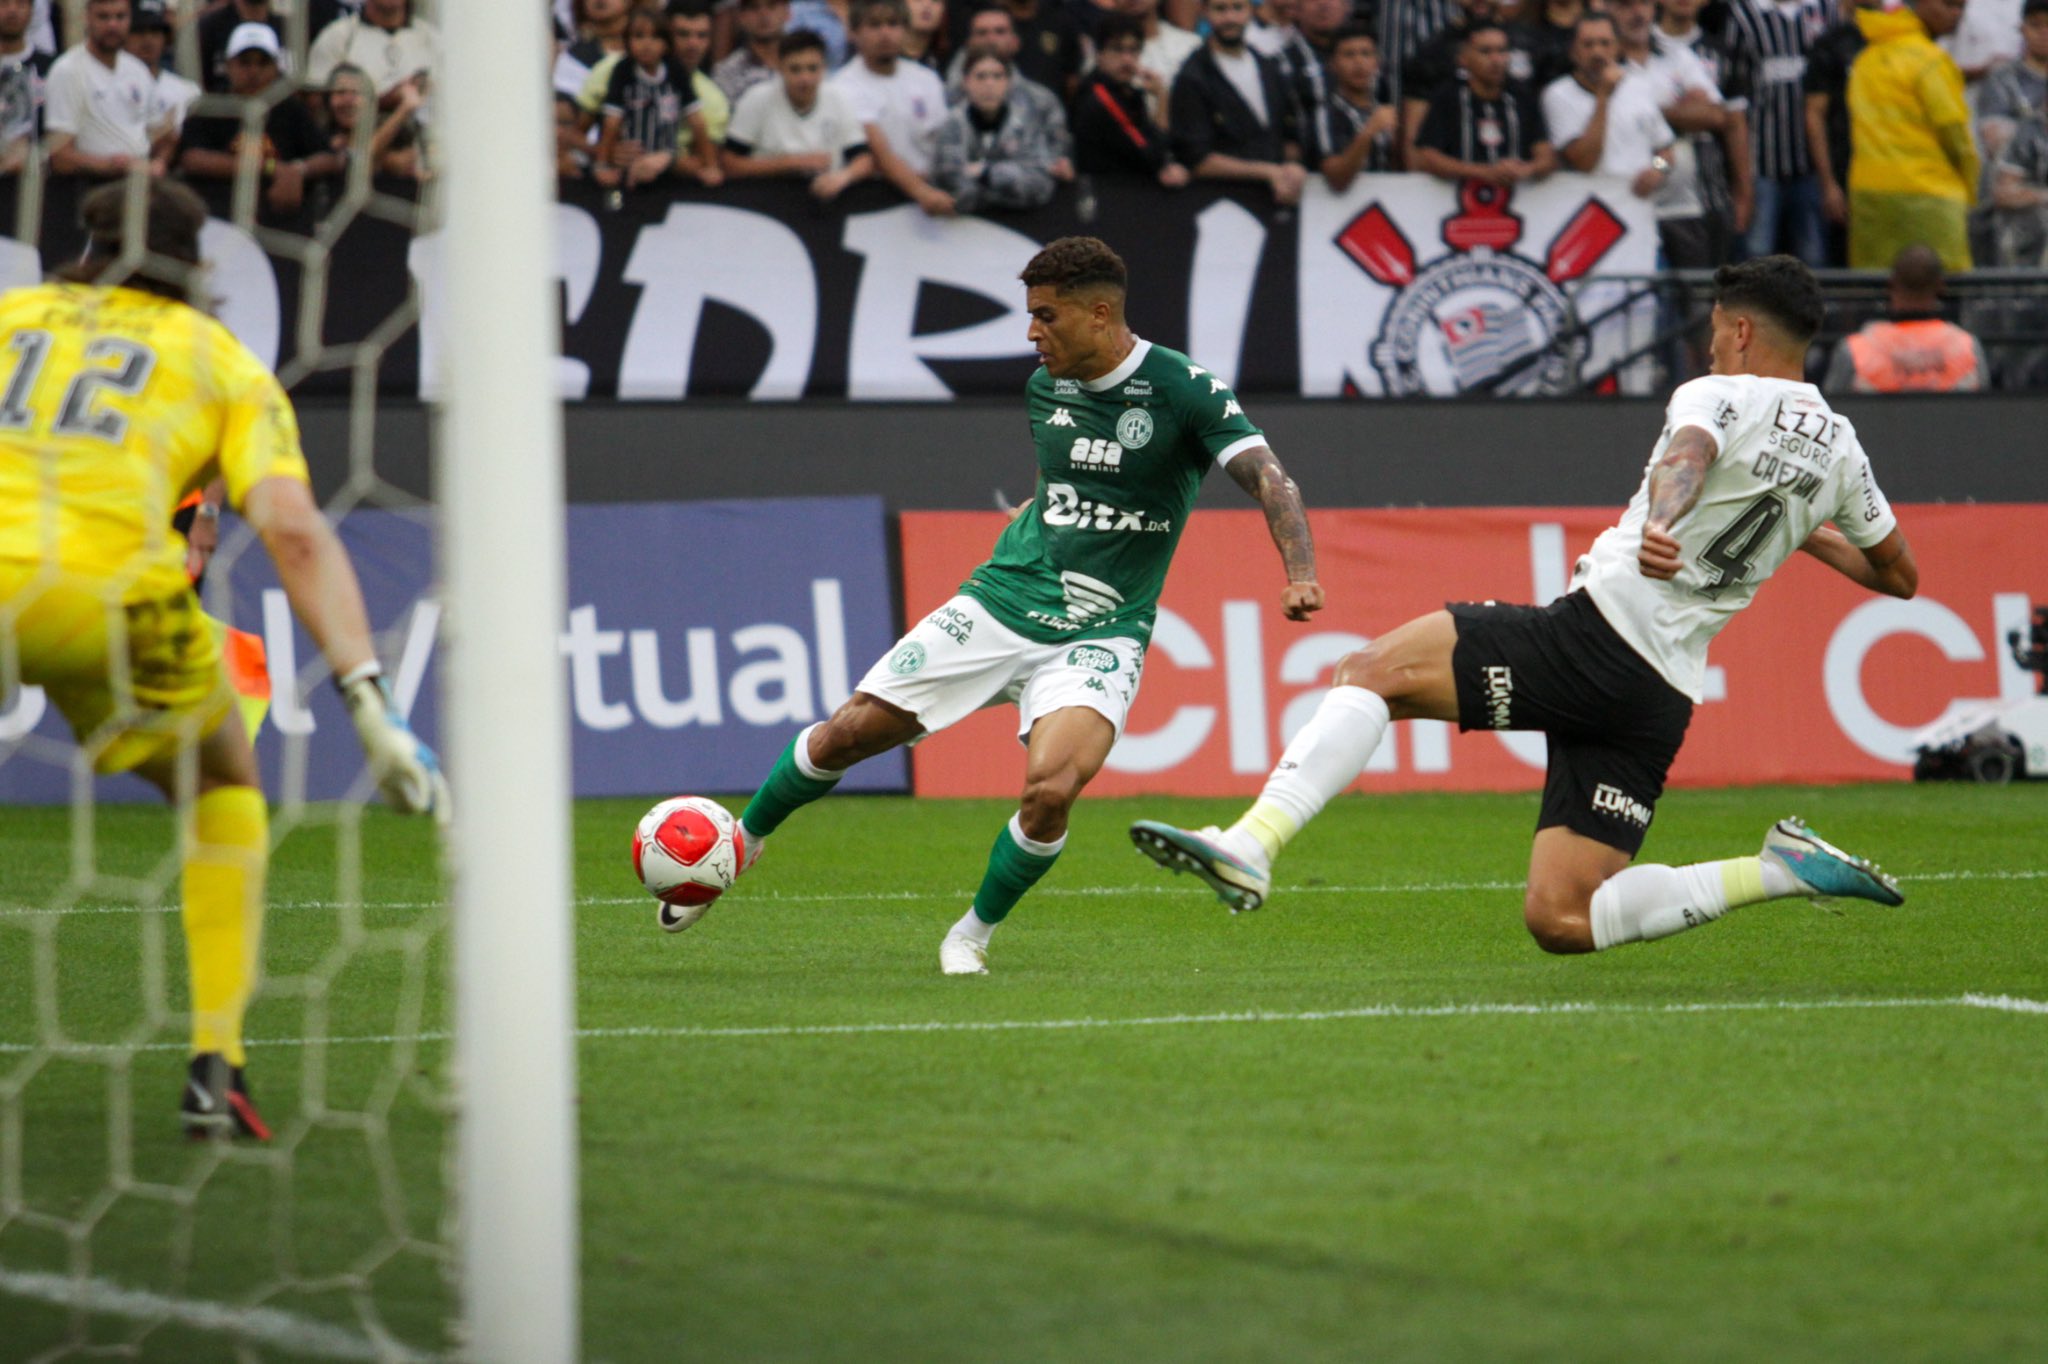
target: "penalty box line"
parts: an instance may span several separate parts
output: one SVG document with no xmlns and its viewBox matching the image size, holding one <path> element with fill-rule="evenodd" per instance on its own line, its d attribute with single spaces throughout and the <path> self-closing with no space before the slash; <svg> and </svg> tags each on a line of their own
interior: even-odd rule
<svg viewBox="0 0 2048 1364">
<path fill-rule="evenodd" d="M 1487 880 L 1284 885 L 1275 894 L 1290 898 L 1300 896 L 1421 894 L 1490 892 L 1521 889 L 1526 882 L 1519 878 Z M 743 896 L 746 903 L 759 906 L 788 906 L 814 904 L 953 902 L 972 898 L 972 889 L 787 894 L 770 892 Z M 177 904 L 140 905 L 127 903 L 70 905 L 56 908 L 0 904 L 0 919 L 179 912 Z M 1092 898 L 1138 896 L 1191 895 L 1200 889 L 1193 883 L 1033 888 L 1032 898 Z M 1901 879 L 1908 889 L 1917 884 L 1983 881 L 2028 881 L 2048 879 L 2048 869 L 2013 869 L 2005 870 L 1950 870 L 1913 874 Z M 267 908 L 274 912 L 321 912 L 349 907 L 342 901 L 312 899 L 272 901 Z M 419 911 L 444 907 L 446 902 L 429 900 L 383 901 L 356 901 L 354 908 L 370 911 Z M 651 896 L 581 896 L 572 902 L 577 908 L 648 906 Z"/>
<path fill-rule="evenodd" d="M 1659 1004 L 1615 1004 L 1586 1001 L 1417 1005 L 1383 1004 L 1305 1011 L 1257 1010 L 1148 1016 L 988 1020 L 945 1020 L 710 1027 L 672 1026 L 589 1027 L 576 1030 L 578 1040 L 700 1040 L 920 1034 L 1098 1030 L 1246 1024 L 1292 1024 L 1377 1020 L 1508 1017 L 1668 1016 L 1738 1013 L 1959 1008 L 2048 1017 L 2048 1000 L 1972 992 L 1954 996 L 1858 999 L 1694 1001 Z M 452 1032 L 433 1030 L 404 1034 L 347 1035 L 322 1038 L 249 1038 L 246 1044 L 253 1049 L 414 1044 L 452 1041 Z M 100 1056 L 188 1049 L 182 1042 L 152 1042 L 129 1046 L 65 1044 L 49 1046 L 0 1040 L 0 1055 L 44 1051 L 57 1055 Z"/>
</svg>

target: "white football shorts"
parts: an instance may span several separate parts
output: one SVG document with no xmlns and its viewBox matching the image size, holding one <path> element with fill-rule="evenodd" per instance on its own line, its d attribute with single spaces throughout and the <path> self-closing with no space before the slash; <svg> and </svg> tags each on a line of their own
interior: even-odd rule
<svg viewBox="0 0 2048 1364">
<path fill-rule="evenodd" d="M 1120 738 L 1139 683 L 1145 648 L 1135 639 L 1122 637 L 1042 644 L 1024 638 L 997 621 L 980 602 L 958 594 L 911 629 L 862 679 L 856 688 L 915 715 L 927 734 L 938 732 L 983 707 L 1013 701 L 1019 708 L 1018 739 L 1025 742 L 1037 720 L 1058 710 L 1080 705 L 1104 715 Z"/>
</svg>

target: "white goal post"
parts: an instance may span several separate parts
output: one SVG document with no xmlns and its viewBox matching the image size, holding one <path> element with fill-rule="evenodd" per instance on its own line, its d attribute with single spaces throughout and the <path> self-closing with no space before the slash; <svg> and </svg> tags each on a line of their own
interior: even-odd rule
<svg viewBox="0 0 2048 1364">
<path fill-rule="evenodd" d="M 447 596 L 448 666 L 441 714 L 454 791 L 455 1074 L 459 1131 L 455 1185 L 464 1353 L 489 1364 L 571 1361 L 579 1355 L 577 1177 L 568 736 L 557 632 L 564 613 L 565 539 L 554 246 L 554 201 L 546 9 L 527 0 L 440 0 L 444 41 L 434 105 L 444 178 L 443 252 L 448 348 L 436 493 Z"/>
</svg>

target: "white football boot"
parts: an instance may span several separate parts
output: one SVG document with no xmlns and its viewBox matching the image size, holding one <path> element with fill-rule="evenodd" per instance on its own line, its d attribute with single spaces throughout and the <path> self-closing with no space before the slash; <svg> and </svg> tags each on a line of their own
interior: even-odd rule
<svg viewBox="0 0 2048 1364">
<path fill-rule="evenodd" d="M 1896 880 L 1869 861 L 1831 845 L 1797 817 L 1779 820 L 1766 835 L 1760 856 L 1785 868 L 1809 895 L 1859 898 L 1890 906 L 1902 905 L 1905 898 Z"/>
<path fill-rule="evenodd" d="M 956 932 L 949 932 L 942 942 L 939 957 L 942 973 L 949 975 L 976 975 L 989 973 L 986 962 L 987 946 Z"/>
<path fill-rule="evenodd" d="M 666 932 L 673 933 L 681 932 L 693 926 L 704 916 L 716 899 L 693 905 L 677 905 L 657 901 L 657 917 L 659 926 Z"/>
<path fill-rule="evenodd" d="M 1143 819 L 1130 826 L 1130 837 L 1136 846 L 1158 864 L 1175 872 L 1190 871 L 1208 884 L 1233 913 L 1258 910 L 1271 893 L 1271 876 L 1263 850 L 1212 825 L 1198 832 Z"/>
</svg>

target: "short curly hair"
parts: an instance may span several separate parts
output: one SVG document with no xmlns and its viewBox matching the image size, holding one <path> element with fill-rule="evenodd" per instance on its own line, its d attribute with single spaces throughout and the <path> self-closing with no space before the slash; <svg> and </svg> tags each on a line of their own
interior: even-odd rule
<svg viewBox="0 0 2048 1364">
<path fill-rule="evenodd" d="M 1062 294 L 1089 287 L 1110 287 L 1120 294 L 1127 290 L 1128 275 L 1125 263 L 1105 242 L 1095 237 L 1070 236 L 1054 240 L 1035 255 L 1018 276 L 1027 288 L 1049 286 Z"/>
</svg>

